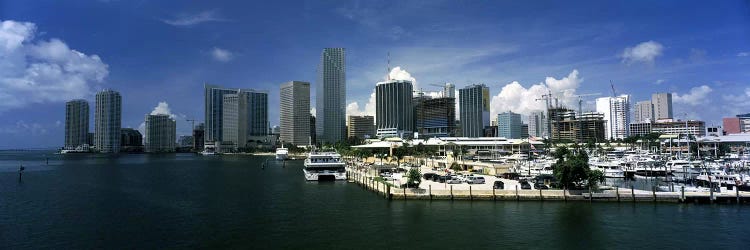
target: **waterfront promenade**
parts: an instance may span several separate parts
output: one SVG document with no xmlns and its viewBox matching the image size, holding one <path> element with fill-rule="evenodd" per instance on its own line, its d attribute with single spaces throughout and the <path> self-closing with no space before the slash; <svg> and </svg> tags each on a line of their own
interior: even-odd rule
<svg viewBox="0 0 750 250">
<path fill-rule="evenodd" d="M 419 188 L 400 188 L 399 184 L 406 182 L 406 177 L 400 180 L 386 181 L 379 177 L 374 170 L 363 167 L 347 167 L 349 181 L 357 184 L 369 191 L 373 192 L 386 199 L 393 200 L 470 200 L 515 201 L 583 201 L 640 202 L 698 203 L 726 203 L 741 204 L 750 202 L 750 192 L 731 190 L 724 192 L 690 192 L 679 189 L 674 192 L 663 192 L 655 190 L 642 190 L 604 186 L 600 186 L 599 190 L 593 191 L 586 190 L 532 189 L 522 189 L 516 180 L 503 179 L 492 176 L 482 175 L 486 180 L 485 184 L 453 184 L 439 183 L 422 179 Z M 492 189 L 494 180 L 502 180 L 505 184 L 504 189 Z"/>
</svg>

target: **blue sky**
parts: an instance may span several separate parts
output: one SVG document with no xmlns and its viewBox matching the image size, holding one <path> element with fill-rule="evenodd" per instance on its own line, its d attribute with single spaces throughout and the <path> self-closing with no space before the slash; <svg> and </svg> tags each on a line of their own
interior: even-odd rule
<svg viewBox="0 0 750 250">
<path fill-rule="evenodd" d="M 416 80 L 419 88 L 435 90 L 430 84 L 453 82 L 460 88 L 472 83 L 487 83 L 493 96 L 492 113 L 508 110 L 524 113 L 538 108 L 541 103 L 531 100 L 548 86 L 569 104 L 574 103 L 574 94 L 597 93 L 611 95 L 609 80 L 613 81 L 618 94 L 631 94 L 634 101 L 647 100 L 653 92 L 675 92 L 675 114 L 718 123 L 721 117 L 750 112 L 750 9 L 748 1 L 493 1 L 116 1 L 46 1 L 0 0 L 0 148 L 59 146 L 64 142 L 64 101 L 73 98 L 93 99 L 93 93 L 104 88 L 119 90 L 123 96 L 123 127 L 138 127 L 159 102 L 166 102 L 178 121 L 178 134 L 188 134 L 190 125 L 183 119 L 203 117 L 202 87 L 205 82 L 231 87 L 269 90 L 270 124 L 278 124 L 278 90 L 280 83 L 292 80 L 315 82 L 320 53 L 323 47 L 345 47 L 347 51 L 347 100 L 349 113 L 369 113 L 368 102 L 375 84 L 386 75 L 386 54 L 391 52 L 391 67 L 398 66 Z"/>
</svg>

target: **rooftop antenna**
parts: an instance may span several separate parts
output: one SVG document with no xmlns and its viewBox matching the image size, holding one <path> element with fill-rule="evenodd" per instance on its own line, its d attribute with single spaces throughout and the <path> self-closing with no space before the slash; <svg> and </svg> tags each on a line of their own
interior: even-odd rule
<svg viewBox="0 0 750 250">
<path fill-rule="evenodd" d="M 390 52 L 388 52 L 387 55 L 387 69 L 386 76 L 388 81 L 392 80 L 390 78 L 390 70 L 391 72 L 390 63 Z"/>
</svg>

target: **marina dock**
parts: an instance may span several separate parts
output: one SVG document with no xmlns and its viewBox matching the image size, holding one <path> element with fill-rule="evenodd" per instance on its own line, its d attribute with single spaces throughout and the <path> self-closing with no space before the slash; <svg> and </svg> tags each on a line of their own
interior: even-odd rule
<svg viewBox="0 0 750 250">
<path fill-rule="evenodd" d="M 576 190 L 558 190 L 554 189 L 542 190 L 524 190 L 516 186 L 512 190 L 484 189 L 476 189 L 469 186 L 469 190 L 461 189 L 454 189 L 451 184 L 448 188 L 428 186 L 428 188 L 401 188 L 380 179 L 371 172 L 348 168 L 347 173 L 348 180 L 359 185 L 366 190 L 370 191 L 387 200 L 439 200 L 490 201 L 555 201 L 622 202 L 682 203 L 721 204 L 741 204 L 750 203 L 750 192 L 731 190 L 724 192 L 689 192 L 681 190 L 674 192 L 662 192 L 654 190 L 650 191 L 624 188 L 602 187 L 600 191 Z"/>
</svg>

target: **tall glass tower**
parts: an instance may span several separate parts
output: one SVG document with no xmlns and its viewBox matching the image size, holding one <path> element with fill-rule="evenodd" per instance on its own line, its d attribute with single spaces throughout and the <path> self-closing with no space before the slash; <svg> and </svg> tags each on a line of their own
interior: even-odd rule
<svg viewBox="0 0 750 250">
<path fill-rule="evenodd" d="M 66 102 L 65 138 L 65 149 L 75 149 L 76 147 L 87 143 L 87 138 L 89 130 L 89 106 L 86 100 L 78 99 Z"/>
<path fill-rule="evenodd" d="M 345 48 L 325 48 L 321 55 L 321 60 L 318 69 L 318 80 L 316 88 L 316 128 L 317 140 L 322 143 L 333 143 L 341 141 L 345 139 L 346 127 L 346 81 L 345 52 Z"/>
<path fill-rule="evenodd" d="M 479 84 L 477 85 L 471 85 L 459 90 L 459 106 L 462 132 L 464 137 L 482 137 L 484 133 L 484 128 L 490 126 L 490 111 L 489 88 L 483 84 Z"/>
<path fill-rule="evenodd" d="M 99 152 L 104 153 L 119 153 L 120 149 L 121 135 L 121 95 L 115 91 L 106 89 L 96 94 L 95 123 L 94 145 Z"/>
</svg>

